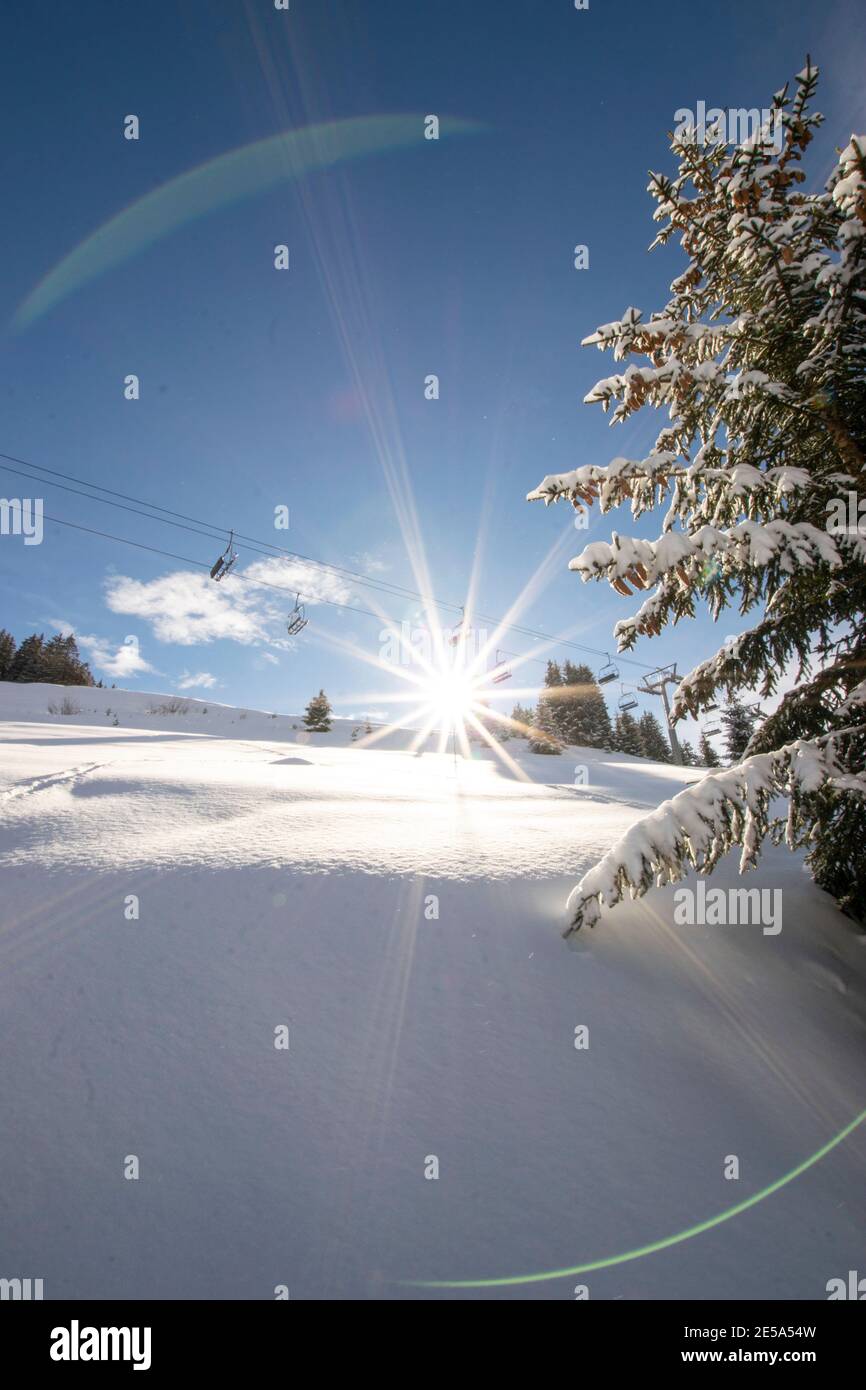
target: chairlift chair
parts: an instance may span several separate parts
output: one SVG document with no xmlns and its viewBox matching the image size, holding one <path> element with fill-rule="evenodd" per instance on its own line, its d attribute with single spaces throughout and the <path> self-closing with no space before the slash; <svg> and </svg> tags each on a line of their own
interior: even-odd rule
<svg viewBox="0 0 866 1390">
<path fill-rule="evenodd" d="M 603 685 L 619 679 L 619 671 L 617 666 L 608 658 L 606 663 L 600 670 L 597 677 L 597 684 Z"/>
<path fill-rule="evenodd" d="M 465 609 L 461 608 L 461 619 L 451 631 L 448 639 L 449 643 L 452 647 L 456 647 L 460 641 L 469 637 L 471 630 L 467 624 L 465 616 Z"/>
<path fill-rule="evenodd" d="M 493 683 L 500 683 L 510 679 L 513 673 L 507 663 L 507 654 L 499 651 L 496 651 L 496 668 L 492 677 Z"/>
<path fill-rule="evenodd" d="M 218 582 L 232 569 L 238 558 L 238 554 L 232 550 L 233 540 L 233 531 L 231 531 L 228 545 L 223 553 L 216 561 L 210 571 L 210 577 Z"/>
<path fill-rule="evenodd" d="M 633 693 L 627 693 L 623 686 L 621 695 L 618 702 L 618 707 L 621 712 L 626 713 L 638 707 L 638 701 Z"/>
<path fill-rule="evenodd" d="M 287 620 L 287 629 L 288 635 L 293 636 L 301 632 L 308 622 L 305 613 L 304 607 L 300 602 L 300 594 L 298 593 L 296 597 L 296 603 Z"/>
<path fill-rule="evenodd" d="M 710 737 L 717 735 L 721 732 L 721 726 L 717 724 L 710 724 L 703 727 L 702 731 L 705 736 Z"/>
</svg>

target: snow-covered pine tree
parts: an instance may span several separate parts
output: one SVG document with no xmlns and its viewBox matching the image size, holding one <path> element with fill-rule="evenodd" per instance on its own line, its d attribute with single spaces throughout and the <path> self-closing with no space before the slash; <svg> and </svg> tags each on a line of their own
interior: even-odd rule
<svg viewBox="0 0 866 1390">
<path fill-rule="evenodd" d="M 727 758 L 731 764 L 739 763 L 745 754 L 753 733 L 755 721 L 753 715 L 742 701 L 734 699 L 721 713 L 720 718 L 724 727 Z M 717 760 L 716 766 L 720 765 Z"/>
<path fill-rule="evenodd" d="M 0 680 L 10 679 L 9 672 L 15 655 L 16 647 L 15 641 L 11 634 L 6 629 L 0 629 Z"/>
<path fill-rule="evenodd" d="M 699 741 L 699 765 L 710 768 L 719 768 L 721 765 L 721 760 L 712 743 L 706 733 L 702 732 Z"/>
<path fill-rule="evenodd" d="M 671 762 L 672 757 L 669 743 L 656 716 L 650 711 L 646 711 L 637 722 L 644 756 L 655 761 Z"/>
<path fill-rule="evenodd" d="M 694 767 L 699 765 L 699 760 L 697 752 L 688 740 L 682 739 L 680 742 L 680 748 L 683 766 Z"/>
<path fill-rule="evenodd" d="M 559 696 L 562 688 L 562 678 L 558 665 L 549 660 L 545 677 L 545 686 L 540 692 L 530 735 L 529 750 L 534 753 L 555 754 L 561 751 L 561 729 L 562 707 Z"/>
<path fill-rule="evenodd" d="M 866 136 L 853 136 L 843 147 L 825 188 L 808 194 L 799 164 L 822 118 L 810 110 L 818 74 L 809 60 L 794 85 L 775 94 L 764 130 L 732 149 L 713 132 L 679 131 L 671 140 L 679 172 L 651 175 L 649 190 L 657 202 L 658 246 L 678 237 L 688 261 L 672 283 L 669 303 L 647 319 L 635 308 L 584 340 L 632 362 L 621 372 L 599 382 L 587 396 L 622 422 L 644 405 L 670 413 L 647 459 L 583 467 L 544 479 L 528 497 L 608 510 L 628 501 L 635 517 L 666 503 L 661 535 L 654 541 L 619 535 L 587 546 L 569 565 L 584 579 L 607 579 L 619 594 L 649 590 L 638 611 L 615 627 L 619 650 L 631 649 L 639 636 L 657 636 L 670 621 L 691 617 L 701 596 L 715 619 L 737 599 L 743 615 L 756 609 L 756 621 L 685 677 L 675 695 L 672 716 L 695 715 L 721 692 L 773 694 L 781 672 L 794 667 L 796 681 L 753 737 L 746 760 L 684 790 L 631 830 L 577 886 L 569 898 L 567 932 L 597 921 L 602 907 L 682 876 L 692 865 L 707 874 L 734 843 L 742 846 L 741 872 L 756 865 L 765 837 L 808 848 L 807 862 L 817 880 L 855 917 L 866 915 L 866 847 L 863 834 L 866 752 L 866 540 L 859 525 L 839 526 L 840 501 L 853 499 L 857 517 L 866 482 Z M 770 802 L 780 794 L 790 801 L 787 820 L 770 820 Z"/>
<path fill-rule="evenodd" d="M 537 725 L 530 733 L 528 745 L 528 751 L 535 754 L 554 755 L 561 753 L 562 749 L 554 734 L 549 733 Z"/>
<path fill-rule="evenodd" d="M 331 728 L 330 718 L 332 710 L 329 699 L 321 689 L 317 696 L 313 697 L 307 706 L 303 717 L 305 726 L 309 730 L 313 732 L 328 732 Z"/>
<path fill-rule="evenodd" d="M 545 677 L 545 687 L 539 701 L 539 715 L 540 717 L 542 700 L 547 704 L 550 716 L 545 716 L 544 728 L 555 736 L 558 743 L 562 745 L 569 743 L 568 728 L 567 693 L 565 689 L 563 673 L 558 663 L 548 659 Z"/>
<path fill-rule="evenodd" d="M 535 723 L 535 711 L 530 707 L 524 707 L 518 703 L 514 706 L 510 717 L 513 725 L 516 726 L 513 731 L 516 736 L 526 736 Z"/>
<path fill-rule="evenodd" d="M 567 743 L 577 745 L 601 748 L 611 747 L 612 729 L 605 699 L 593 673 L 588 665 L 582 663 L 575 665 L 566 659 L 562 669 L 564 689 L 562 723 Z"/>
<path fill-rule="evenodd" d="M 645 756 L 644 746 L 639 727 L 637 722 L 629 712 L 623 710 L 617 714 L 613 734 L 613 747 L 617 751 L 637 756 Z"/>
</svg>

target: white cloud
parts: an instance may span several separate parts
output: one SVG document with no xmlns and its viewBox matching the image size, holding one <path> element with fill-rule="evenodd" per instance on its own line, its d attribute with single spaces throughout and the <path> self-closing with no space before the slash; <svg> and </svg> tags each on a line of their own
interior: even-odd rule
<svg viewBox="0 0 866 1390">
<path fill-rule="evenodd" d="M 269 584 L 285 590 L 293 598 L 297 591 L 301 592 L 302 601 L 307 604 L 314 604 L 329 600 L 340 602 L 349 602 L 353 592 L 349 584 L 339 575 L 299 560 L 290 560 L 273 557 L 252 562 L 242 573 L 245 578 Z"/>
<path fill-rule="evenodd" d="M 266 639 L 265 625 L 246 587 L 235 586 L 232 590 L 210 581 L 207 576 L 189 572 L 178 572 L 146 583 L 121 576 L 112 576 L 106 583 L 106 600 L 110 611 L 139 618 L 149 623 L 155 636 L 161 641 L 186 645 L 209 642 L 218 638 L 226 638 L 243 643 Z"/>
<path fill-rule="evenodd" d="M 48 620 L 49 624 L 61 634 L 74 636 L 78 646 L 90 664 L 106 674 L 119 677 L 129 677 L 156 670 L 142 657 L 137 637 L 127 636 L 123 643 L 118 645 L 98 636 L 78 633 L 73 624 L 57 618 Z"/>
<path fill-rule="evenodd" d="M 217 685 L 216 677 L 207 672 L 200 672 L 196 674 L 191 674 L 185 671 L 178 679 L 176 683 L 178 689 L 185 690 L 196 688 L 211 689 Z"/>
<path fill-rule="evenodd" d="M 266 558 L 217 584 L 203 573 L 179 571 L 145 583 L 118 574 L 106 580 L 106 602 L 111 611 L 139 618 L 149 624 L 158 641 L 183 645 L 202 644 L 221 639 L 247 645 L 260 642 L 278 646 L 287 645 L 283 626 L 298 591 L 307 609 L 324 600 L 347 602 L 353 591 L 339 577 L 303 562 Z M 284 600 L 262 584 L 287 591 Z"/>
<path fill-rule="evenodd" d="M 136 637 L 128 637 L 118 646 L 104 639 L 94 635 L 76 634 L 78 644 L 85 652 L 89 661 L 101 671 L 111 676 L 127 678 L 147 672 L 153 672 L 155 668 L 143 658 Z"/>
<path fill-rule="evenodd" d="M 379 573 L 384 573 L 390 570 L 391 566 L 376 556 L 369 552 L 363 552 L 352 557 L 353 563 L 358 565 L 366 574 L 371 575 Z"/>
</svg>

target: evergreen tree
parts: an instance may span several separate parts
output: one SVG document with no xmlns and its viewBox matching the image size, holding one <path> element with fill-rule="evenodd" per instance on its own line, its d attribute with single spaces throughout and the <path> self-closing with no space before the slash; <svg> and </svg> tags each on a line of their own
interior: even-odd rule
<svg viewBox="0 0 866 1390">
<path fill-rule="evenodd" d="M 734 700 L 721 713 L 721 720 L 725 730 L 726 750 L 729 761 L 733 764 L 739 763 L 745 754 L 754 730 L 754 717 L 742 702 Z M 717 761 L 716 766 L 720 765 Z"/>
<path fill-rule="evenodd" d="M 541 693 L 537 713 L 537 719 L 543 729 L 551 734 L 559 745 L 568 744 L 567 726 L 568 720 L 566 703 L 567 693 L 564 686 L 563 675 L 558 663 L 548 659 L 546 671 L 544 689 Z"/>
<path fill-rule="evenodd" d="M 81 660 L 74 634 L 57 634 L 46 642 L 44 634 L 26 636 L 16 650 L 14 640 L 8 632 L 0 629 L 0 679 L 24 682 L 43 682 L 64 685 L 95 685 L 88 665 Z"/>
<path fill-rule="evenodd" d="M 612 731 L 610 718 L 602 692 L 591 669 L 584 663 L 576 665 L 566 660 L 563 667 L 563 704 L 561 721 L 565 741 L 570 744 L 600 748 L 610 748 L 612 744 Z"/>
<path fill-rule="evenodd" d="M 540 692 L 530 737 L 530 752 L 551 754 L 560 752 L 563 741 L 562 726 L 563 722 L 562 685 L 562 675 L 556 662 L 548 661 L 544 687 Z"/>
<path fill-rule="evenodd" d="M 510 717 L 512 722 L 512 734 L 516 737 L 528 737 L 530 732 L 535 727 L 535 712 L 532 708 L 516 704 L 513 709 Z"/>
<path fill-rule="evenodd" d="M 722 765 L 719 756 L 710 740 L 706 734 L 702 732 L 700 737 L 699 744 L 700 765 L 710 768 L 718 768 Z"/>
<path fill-rule="evenodd" d="M 655 761 L 668 762 L 672 761 L 670 745 L 663 732 L 660 722 L 652 712 L 648 711 L 641 716 L 638 725 L 644 756 Z"/>
<path fill-rule="evenodd" d="M 8 677 L 9 681 L 36 682 L 46 679 L 45 674 L 44 649 L 45 645 L 44 635 L 33 634 L 24 638 L 17 650 L 10 664 Z"/>
<path fill-rule="evenodd" d="M 656 246 L 679 239 L 688 263 L 672 283 L 670 302 L 647 318 L 634 308 L 586 339 L 629 366 L 597 383 L 587 397 L 624 422 L 644 405 L 668 417 L 647 458 L 583 467 L 543 479 L 529 499 L 569 499 L 578 510 L 630 503 L 634 517 L 664 506 L 662 533 L 656 541 L 615 534 L 610 543 L 594 542 L 569 564 L 584 579 L 606 579 L 619 594 L 648 591 L 637 612 L 616 624 L 620 651 L 694 614 L 702 598 L 715 618 L 734 605 L 744 614 L 755 611 L 754 623 L 685 677 L 674 696 L 675 720 L 749 689 L 768 697 L 792 662 L 798 679 L 751 740 L 749 760 L 715 778 L 712 798 L 704 780 L 687 789 L 643 823 L 643 853 L 634 857 L 635 828 L 582 880 L 569 899 L 570 931 L 598 919 L 602 899 L 609 906 L 658 882 L 678 880 L 690 867 L 706 875 L 733 844 L 742 844 L 741 870 L 755 866 L 766 837 L 805 849 L 815 879 L 857 918 L 866 915 L 866 838 L 862 833 L 866 787 L 866 543 L 857 525 L 843 524 L 850 492 L 862 491 L 866 444 L 866 141 L 855 136 L 843 146 L 825 188 L 806 193 L 800 162 L 822 118 L 811 111 L 818 70 L 807 61 L 791 95 L 787 86 L 775 95 L 762 133 L 730 148 L 713 131 L 679 130 L 671 137 L 677 175 L 652 174 L 649 190 L 658 203 Z M 789 816 L 772 820 L 772 803 L 779 795 L 789 799 Z"/>
<path fill-rule="evenodd" d="M 46 643 L 43 651 L 42 666 L 44 673 L 41 679 L 55 684 L 66 685 L 92 686 L 94 681 L 88 666 L 81 660 L 75 637 L 71 634 L 57 634 Z"/>
<path fill-rule="evenodd" d="M 4 629 L 0 629 L 0 680 L 7 680 L 12 678 L 9 674 L 16 651 L 16 644 L 11 634 Z"/>
<path fill-rule="evenodd" d="M 617 751 L 637 756 L 644 756 L 644 747 L 639 726 L 637 722 L 629 712 L 621 711 L 617 714 L 613 736 L 613 747 Z"/>
<path fill-rule="evenodd" d="M 317 696 L 313 697 L 306 707 L 304 718 L 305 727 L 312 732 L 328 732 L 331 728 L 330 718 L 332 710 L 330 703 L 324 691 L 320 690 Z"/>
<path fill-rule="evenodd" d="M 680 741 L 680 748 L 683 766 L 694 767 L 700 765 L 700 760 L 696 751 L 692 745 L 688 740 L 684 739 Z"/>
<path fill-rule="evenodd" d="M 531 730 L 529 738 L 528 751 L 536 754 L 555 755 L 561 753 L 562 749 L 554 734 L 548 732 L 540 727 L 536 727 Z"/>
</svg>

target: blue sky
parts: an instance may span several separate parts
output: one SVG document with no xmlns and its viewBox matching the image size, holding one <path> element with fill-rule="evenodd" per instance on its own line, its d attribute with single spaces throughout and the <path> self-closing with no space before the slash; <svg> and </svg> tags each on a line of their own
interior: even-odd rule
<svg viewBox="0 0 866 1390">
<path fill-rule="evenodd" d="M 824 180 L 836 145 L 865 125 L 863 94 L 866 18 L 862 6 L 766 0 L 702 11 L 680 0 L 662 6 L 594 0 L 581 12 L 568 0 L 365 0 L 293 0 L 286 14 L 266 0 L 155 0 L 138 7 L 92 0 L 85 6 L 25 7 L 4 16 L 1 66 L 5 215 L 0 226 L 1 451 L 397 586 L 419 587 L 400 513 L 414 505 L 435 595 L 462 604 L 475 563 L 477 607 L 502 615 L 546 563 L 519 621 L 606 651 L 614 622 L 638 606 L 565 570 L 584 542 L 630 528 L 627 516 L 595 516 L 589 533 L 573 531 L 570 512 L 523 501 L 543 474 L 647 451 L 659 423 L 648 415 L 617 431 L 581 398 L 613 362 L 578 342 L 628 307 L 661 308 L 681 261 L 678 249 L 645 253 L 654 233 L 646 170 L 671 167 L 665 137 L 680 106 L 760 106 L 811 57 L 823 68 L 819 104 L 828 121 L 812 149 L 812 179 Z M 81 634 L 98 675 L 141 689 L 186 688 L 225 701 L 294 712 L 323 685 L 341 714 L 386 707 L 373 697 L 399 685 L 345 648 L 377 657 L 382 621 L 316 602 L 305 634 L 287 646 L 279 618 L 292 599 L 231 581 L 197 607 L 203 581 L 185 579 L 183 564 L 47 522 L 42 546 L 0 536 L 1 623 L 18 635 L 64 623 Z M 397 113 L 439 114 L 441 139 L 377 151 L 234 200 L 174 229 L 71 291 L 22 329 L 14 317 L 34 287 L 90 234 L 149 192 L 231 150 L 315 123 Z M 212 540 L 1 473 L 0 496 L 43 496 L 46 513 L 209 563 L 221 547 Z M 716 629 L 704 618 L 639 646 L 633 656 L 648 664 L 677 660 L 684 673 L 742 625 L 734 614 Z M 295 566 L 289 572 L 307 593 L 414 622 L 418 605 Z M 273 580 L 276 565 L 239 547 L 238 569 Z M 134 635 L 142 670 L 115 654 Z M 275 244 L 290 246 L 290 270 L 273 269 Z M 589 270 L 573 269 L 574 244 L 589 246 Z M 140 377 L 140 400 L 123 399 L 127 373 Z M 274 507 L 290 508 L 290 530 L 274 531 Z M 123 118 L 140 117 L 140 139 L 123 139 Z M 424 378 L 439 375 L 440 400 L 424 400 Z M 501 646 L 520 654 L 533 644 L 511 632 Z M 472 133 L 450 134 L 449 118 L 479 123 Z"/>
</svg>

